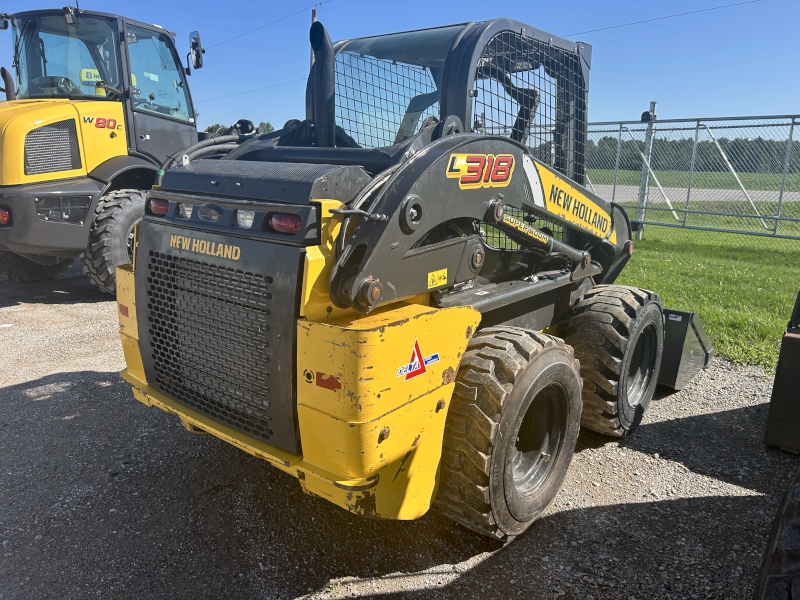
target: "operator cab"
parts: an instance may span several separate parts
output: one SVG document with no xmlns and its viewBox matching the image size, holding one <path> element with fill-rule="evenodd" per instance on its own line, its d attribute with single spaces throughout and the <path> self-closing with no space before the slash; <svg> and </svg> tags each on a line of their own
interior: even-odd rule
<svg viewBox="0 0 800 600">
<path fill-rule="evenodd" d="M 174 43 L 174 34 L 158 26 L 145 24 L 109 14 L 75 10 L 68 6 L 62 11 L 31 11 L 8 16 L 14 36 L 14 66 L 16 70 L 16 98 L 23 100 L 51 100 L 55 99 L 124 102 L 129 150 L 140 152 L 160 162 L 168 154 L 196 142 L 197 137 L 194 110 L 186 79 L 189 69 L 183 67 Z"/>
</svg>

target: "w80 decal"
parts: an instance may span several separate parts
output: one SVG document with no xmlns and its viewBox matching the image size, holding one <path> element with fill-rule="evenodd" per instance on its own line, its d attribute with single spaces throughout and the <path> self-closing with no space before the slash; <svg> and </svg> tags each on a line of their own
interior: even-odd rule
<svg viewBox="0 0 800 600">
<path fill-rule="evenodd" d="M 474 189 L 484 187 L 504 187 L 510 184 L 515 164 L 514 156 L 509 154 L 454 154 L 450 155 L 446 174 L 448 178 L 454 178 L 459 180 L 459 188 L 464 189 Z"/>
</svg>

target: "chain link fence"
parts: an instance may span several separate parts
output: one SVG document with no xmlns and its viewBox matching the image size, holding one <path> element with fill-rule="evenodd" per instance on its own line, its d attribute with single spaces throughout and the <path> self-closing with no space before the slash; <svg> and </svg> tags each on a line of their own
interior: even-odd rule
<svg viewBox="0 0 800 600">
<path fill-rule="evenodd" d="M 799 134 L 800 115 L 780 116 L 671 120 L 589 123 L 586 152 L 587 178 L 586 186 L 605 199 L 617 202 L 625 207 L 639 238 L 649 227 L 668 228 L 676 235 L 682 230 L 695 236 L 718 236 L 722 234 L 743 234 L 772 237 L 780 247 L 794 248 L 800 237 L 800 144 L 792 139 Z"/>
</svg>

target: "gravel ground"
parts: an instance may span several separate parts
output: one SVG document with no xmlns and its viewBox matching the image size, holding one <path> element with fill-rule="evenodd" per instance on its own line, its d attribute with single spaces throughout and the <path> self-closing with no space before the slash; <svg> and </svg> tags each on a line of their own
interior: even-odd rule
<svg viewBox="0 0 800 600">
<path fill-rule="evenodd" d="M 137 403 L 116 373 L 124 366 L 118 342 L 115 304 L 91 288 L 74 265 L 66 274 L 50 282 L 22 285 L 0 282 L 0 598 L 99 598 L 113 600 L 148 598 L 226 598 L 237 599 L 377 597 L 402 598 L 748 598 L 752 589 L 770 524 L 779 501 L 800 462 L 798 457 L 762 446 L 762 435 L 772 381 L 760 369 L 735 366 L 719 358 L 682 393 L 660 393 L 639 429 L 621 443 L 583 432 L 564 487 L 544 518 L 506 548 L 473 534 L 433 511 L 416 522 L 369 521 L 302 493 L 292 478 L 210 436 L 186 433 L 175 418 Z"/>
</svg>

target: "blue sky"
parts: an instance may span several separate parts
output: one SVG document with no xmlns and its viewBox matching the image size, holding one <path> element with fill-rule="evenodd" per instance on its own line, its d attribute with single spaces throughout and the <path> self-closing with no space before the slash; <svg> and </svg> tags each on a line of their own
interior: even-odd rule
<svg viewBox="0 0 800 600">
<path fill-rule="evenodd" d="M 760 2 L 665 20 L 569 37 L 590 43 L 594 47 L 589 100 L 590 121 L 637 119 L 652 99 L 658 101 L 659 118 L 786 114 L 800 113 L 800 51 L 796 40 L 800 15 L 800 0 L 764 0 Z M 432 0 L 404 0 L 400 3 L 371 0 L 332 0 L 319 7 L 319 16 L 334 40 L 366 35 L 506 16 L 561 35 L 732 3 L 737 0 L 678 0 L 654 2 L 627 0 L 576 0 L 556 2 L 506 0 L 503 4 L 474 0 L 439 2 Z M 277 128 L 290 118 L 304 118 L 304 81 L 217 100 L 211 99 L 306 77 L 309 63 L 308 29 L 310 9 L 275 24 L 207 51 L 204 68 L 189 78 L 201 129 L 214 122 L 231 123 L 240 118 L 271 121 Z M 180 54 L 188 50 L 188 32 L 199 29 L 206 48 L 307 7 L 313 0 L 290 2 L 230 0 L 223 2 L 207 0 L 138 0 L 134 3 L 108 0 L 80 0 L 81 8 L 115 12 L 176 31 Z M 0 31 L 0 64 L 11 67 L 11 34 Z M 1 10 L 11 13 L 32 8 L 36 0 L 5 0 Z"/>
</svg>

